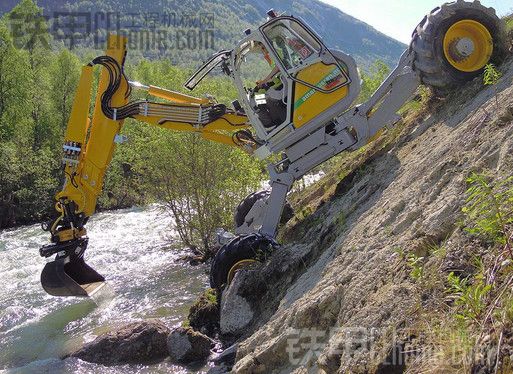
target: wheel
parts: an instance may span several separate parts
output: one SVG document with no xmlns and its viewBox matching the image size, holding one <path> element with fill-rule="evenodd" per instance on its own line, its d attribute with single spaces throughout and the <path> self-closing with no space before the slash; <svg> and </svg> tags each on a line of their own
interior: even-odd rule
<svg viewBox="0 0 513 374">
<path fill-rule="evenodd" d="M 459 1 L 448 3 L 436 8 L 424 18 L 414 31 L 410 48 L 415 52 L 414 69 L 419 72 L 423 83 L 433 87 L 439 92 L 464 83 L 481 74 L 486 64 L 500 60 L 503 56 L 505 51 L 505 34 L 502 22 L 497 16 L 494 9 L 482 6 L 478 1 L 471 2 Z"/>
<path fill-rule="evenodd" d="M 249 195 L 240 203 L 236 209 L 235 213 L 234 218 L 235 227 L 237 228 L 243 225 L 245 221 L 245 218 L 257 201 L 264 201 L 268 199 L 272 191 L 266 190 L 260 190 L 262 191 L 255 192 Z M 287 201 L 283 210 L 280 222 L 283 224 L 289 221 L 293 217 L 294 213 L 293 209 Z"/>
<path fill-rule="evenodd" d="M 214 289 L 220 290 L 226 285 L 230 284 L 236 271 L 242 268 L 260 261 L 258 259 L 262 252 L 268 252 L 272 244 L 269 239 L 259 234 L 248 234 L 250 235 L 237 236 L 228 243 L 221 247 L 212 261 L 210 275 L 210 286 Z"/>
</svg>

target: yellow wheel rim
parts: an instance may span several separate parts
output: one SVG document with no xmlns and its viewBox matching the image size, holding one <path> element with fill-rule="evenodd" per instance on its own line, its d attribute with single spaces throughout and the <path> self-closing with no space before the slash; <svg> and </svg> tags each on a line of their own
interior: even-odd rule
<svg viewBox="0 0 513 374">
<path fill-rule="evenodd" d="M 463 20 L 454 24 L 450 27 L 445 35 L 443 42 L 444 54 L 449 63 L 455 68 L 463 72 L 474 72 L 484 67 L 489 62 L 493 52 L 493 39 L 488 29 L 482 24 L 473 20 Z"/>
<path fill-rule="evenodd" d="M 227 280 L 227 284 L 229 285 L 232 281 L 234 277 L 236 272 L 241 269 L 249 266 L 259 261 L 252 259 L 244 259 L 234 264 L 230 269 L 228 273 Z"/>
</svg>

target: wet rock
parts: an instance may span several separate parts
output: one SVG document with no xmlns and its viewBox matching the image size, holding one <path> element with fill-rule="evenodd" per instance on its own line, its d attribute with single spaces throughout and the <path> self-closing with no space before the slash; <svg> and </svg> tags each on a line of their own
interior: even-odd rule
<svg viewBox="0 0 513 374">
<path fill-rule="evenodd" d="M 233 365 L 234 360 L 235 360 L 237 350 L 237 346 L 238 345 L 234 344 L 223 351 L 220 355 L 216 357 L 212 360 L 216 365 L 223 364 Z"/>
<path fill-rule="evenodd" d="M 215 291 L 209 288 L 193 305 L 190 309 L 188 317 L 189 325 L 196 330 L 209 336 L 214 336 L 219 329 L 219 308 L 217 302 L 217 297 Z"/>
<path fill-rule="evenodd" d="M 127 325 L 99 336 L 93 341 L 88 343 L 78 350 L 70 354 L 71 357 L 76 357 L 85 361 L 106 365 L 112 365 L 128 363 L 143 363 L 162 359 L 167 356 L 167 348 L 166 341 L 170 331 L 166 325 L 160 321 L 155 320 L 130 323 Z"/>
<path fill-rule="evenodd" d="M 205 262 L 205 260 L 203 256 L 202 255 L 189 254 L 187 255 L 181 256 L 179 260 L 184 262 L 188 262 L 191 266 L 196 266 L 201 264 Z"/>
<path fill-rule="evenodd" d="M 215 366 L 211 368 L 210 368 L 206 374 L 226 374 L 231 372 L 231 368 L 224 364 L 223 364 L 219 366 Z"/>
<path fill-rule="evenodd" d="M 171 361 L 179 363 L 188 363 L 205 360 L 210 354 L 210 349 L 213 343 L 211 339 L 201 333 L 189 328 L 178 327 L 171 331 L 168 337 L 167 344 L 168 351 Z"/>
</svg>

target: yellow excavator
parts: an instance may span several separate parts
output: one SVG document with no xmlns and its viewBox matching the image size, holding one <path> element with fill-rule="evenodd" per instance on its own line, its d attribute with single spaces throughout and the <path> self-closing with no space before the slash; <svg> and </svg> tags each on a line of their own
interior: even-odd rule
<svg viewBox="0 0 513 374">
<path fill-rule="evenodd" d="M 415 28 L 409 48 L 403 53 L 396 67 L 367 102 L 353 105 L 360 92 L 361 78 L 353 58 L 341 51 L 329 49 L 318 35 L 301 19 L 288 15 L 279 15 L 271 9 L 266 22 L 254 30 L 246 30 L 242 39 L 232 50 L 223 50 L 215 54 L 195 72 L 184 85 L 192 91 L 215 67 L 231 79 L 238 92 L 238 99 L 229 107 L 219 103 L 212 97 L 200 98 L 127 80 L 124 70 L 127 40 L 123 36 L 110 35 L 104 56 L 97 57 L 83 68 L 65 135 L 63 150 L 64 187 L 56 196 L 55 209 L 58 217 L 43 227 L 51 233 L 51 243 L 39 249 L 42 257 L 56 257 L 46 264 L 41 275 L 42 286 L 49 294 L 57 296 L 90 296 L 99 290 L 106 279 L 85 263 L 84 256 L 88 241 L 85 225 L 93 213 L 116 144 L 124 139 L 119 133 L 126 117 L 170 130 L 194 132 L 208 140 L 240 148 L 261 159 L 277 154 L 281 156 L 279 162 L 270 162 L 268 166 L 271 189 L 254 193 L 241 202 L 235 213 L 235 234 L 223 232 L 219 236 L 221 247 L 212 261 L 210 281 L 212 287 L 220 291 L 230 283 L 235 271 L 256 260 L 258 254 L 277 246 L 274 239 L 286 202 L 287 195 L 294 182 L 318 165 L 343 151 L 359 149 L 383 128 L 399 121 L 398 111 L 412 96 L 420 84 L 430 86 L 439 94 L 450 89 L 463 89 L 462 84 L 480 75 L 486 64 L 498 60 L 505 52 L 504 28 L 494 10 L 473 2 L 459 0 L 435 8 Z M 255 59 L 271 65 L 272 71 L 254 86 L 248 84 L 252 77 Z M 92 118 L 89 117 L 93 72 L 95 65 L 102 66 Z M 148 94 L 166 101 L 129 100 L 133 89 L 145 89 Z"/>
</svg>

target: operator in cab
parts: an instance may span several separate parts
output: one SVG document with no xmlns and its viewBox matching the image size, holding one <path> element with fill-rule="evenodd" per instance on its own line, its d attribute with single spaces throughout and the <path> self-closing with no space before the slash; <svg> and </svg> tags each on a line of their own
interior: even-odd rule
<svg viewBox="0 0 513 374">
<path fill-rule="evenodd" d="M 280 70 L 275 62 L 271 58 L 265 46 L 261 43 L 256 44 L 257 52 L 261 52 L 264 58 L 272 69 L 268 75 L 262 79 L 256 82 L 256 86 L 254 90 L 256 95 L 263 95 L 266 97 L 262 100 L 257 100 L 257 113 L 262 123 L 269 131 L 282 123 L 286 120 L 286 92 L 284 92 L 284 85 L 279 74 Z"/>
</svg>

